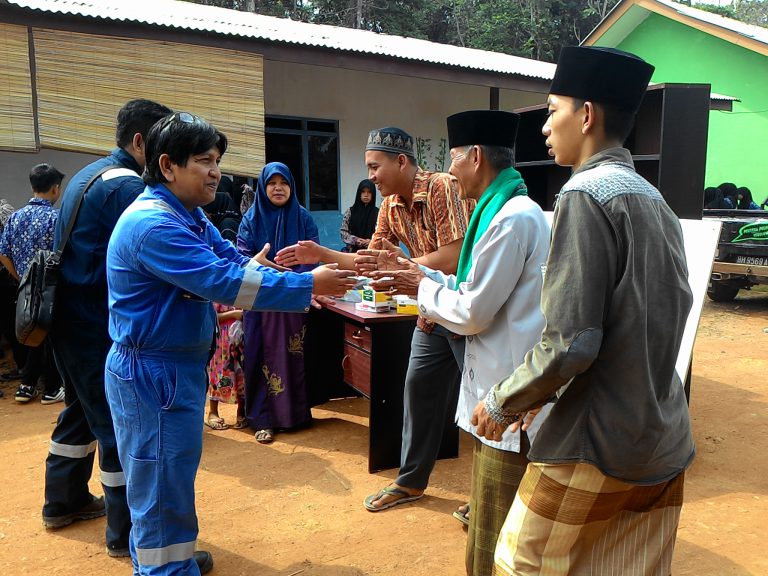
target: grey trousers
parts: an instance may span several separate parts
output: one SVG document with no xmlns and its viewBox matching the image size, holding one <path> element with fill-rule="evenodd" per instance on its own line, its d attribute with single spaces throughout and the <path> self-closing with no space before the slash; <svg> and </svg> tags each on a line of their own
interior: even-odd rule
<svg viewBox="0 0 768 576">
<path fill-rule="evenodd" d="M 399 485 L 416 490 L 422 490 L 426 488 L 438 454 L 447 416 L 455 416 L 464 357 L 464 338 L 456 336 L 441 326 L 436 326 L 429 335 L 416 327 L 413 335 L 410 358 L 404 386 L 404 407 L 400 473 L 395 482 Z"/>
</svg>

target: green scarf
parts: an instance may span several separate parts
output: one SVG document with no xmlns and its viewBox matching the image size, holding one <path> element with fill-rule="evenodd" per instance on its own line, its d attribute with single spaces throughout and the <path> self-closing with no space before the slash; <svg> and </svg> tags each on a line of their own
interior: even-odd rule
<svg viewBox="0 0 768 576">
<path fill-rule="evenodd" d="M 471 268 L 472 252 L 475 244 L 486 232 L 492 220 L 507 202 L 507 201 L 516 196 L 527 195 L 527 189 L 520 173 L 512 166 L 501 171 L 482 195 L 471 217 L 463 243 L 459 259 L 456 277 L 456 290 L 460 284 L 465 281 Z"/>
</svg>

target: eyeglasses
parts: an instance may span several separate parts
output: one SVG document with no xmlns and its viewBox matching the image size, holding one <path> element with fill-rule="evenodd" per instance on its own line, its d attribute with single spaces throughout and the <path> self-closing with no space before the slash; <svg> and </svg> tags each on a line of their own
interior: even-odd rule
<svg viewBox="0 0 768 576">
<path fill-rule="evenodd" d="M 187 124 L 203 124 L 206 122 L 204 120 L 194 115 L 187 112 L 175 112 L 165 120 L 163 125 L 160 131 L 161 134 L 169 127 L 175 122 L 179 122 Z"/>
</svg>

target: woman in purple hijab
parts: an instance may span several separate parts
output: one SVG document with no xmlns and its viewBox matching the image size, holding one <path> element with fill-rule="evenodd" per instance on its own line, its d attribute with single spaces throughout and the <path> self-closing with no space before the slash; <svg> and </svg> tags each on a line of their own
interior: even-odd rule
<svg viewBox="0 0 768 576">
<path fill-rule="evenodd" d="M 259 312 L 249 310 L 244 317 L 244 357 L 246 384 L 246 416 L 258 442 L 269 443 L 274 440 L 274 431 L 299 427 L 312 421 L 305 379 L 304 346 L 307 327 L 307 314 L 301 313 Z M 237 243 L 238 248 L 244 255 L 253 256 L 268 242 L 271 246 L 268 257 L 272 261 L 276 252 L 301 240 L 319 241 L 318 229 L 309 212 L 298 203 L 293 175 L 285 164 L 273 161 L 264 167 L 257 181 L 254 203 L 245 214 L 239 228 Z M 295 272 L 304 272 L 313 266 L 296 266 Z"/>
</svg>

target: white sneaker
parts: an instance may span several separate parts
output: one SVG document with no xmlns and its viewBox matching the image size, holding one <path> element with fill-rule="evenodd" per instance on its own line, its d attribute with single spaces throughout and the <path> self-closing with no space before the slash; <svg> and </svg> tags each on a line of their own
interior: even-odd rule
<svg viewBox="0 0 768 576">
<path fill-rule="evenodd" d="M 58 389 L 57 393 L 51 394 L 44 393 L 41 398 L 41 404 L 45 405 L 58 403 L 64 401 L 65 395 L 65 391 L 63 386 Z"/>
</svg>

